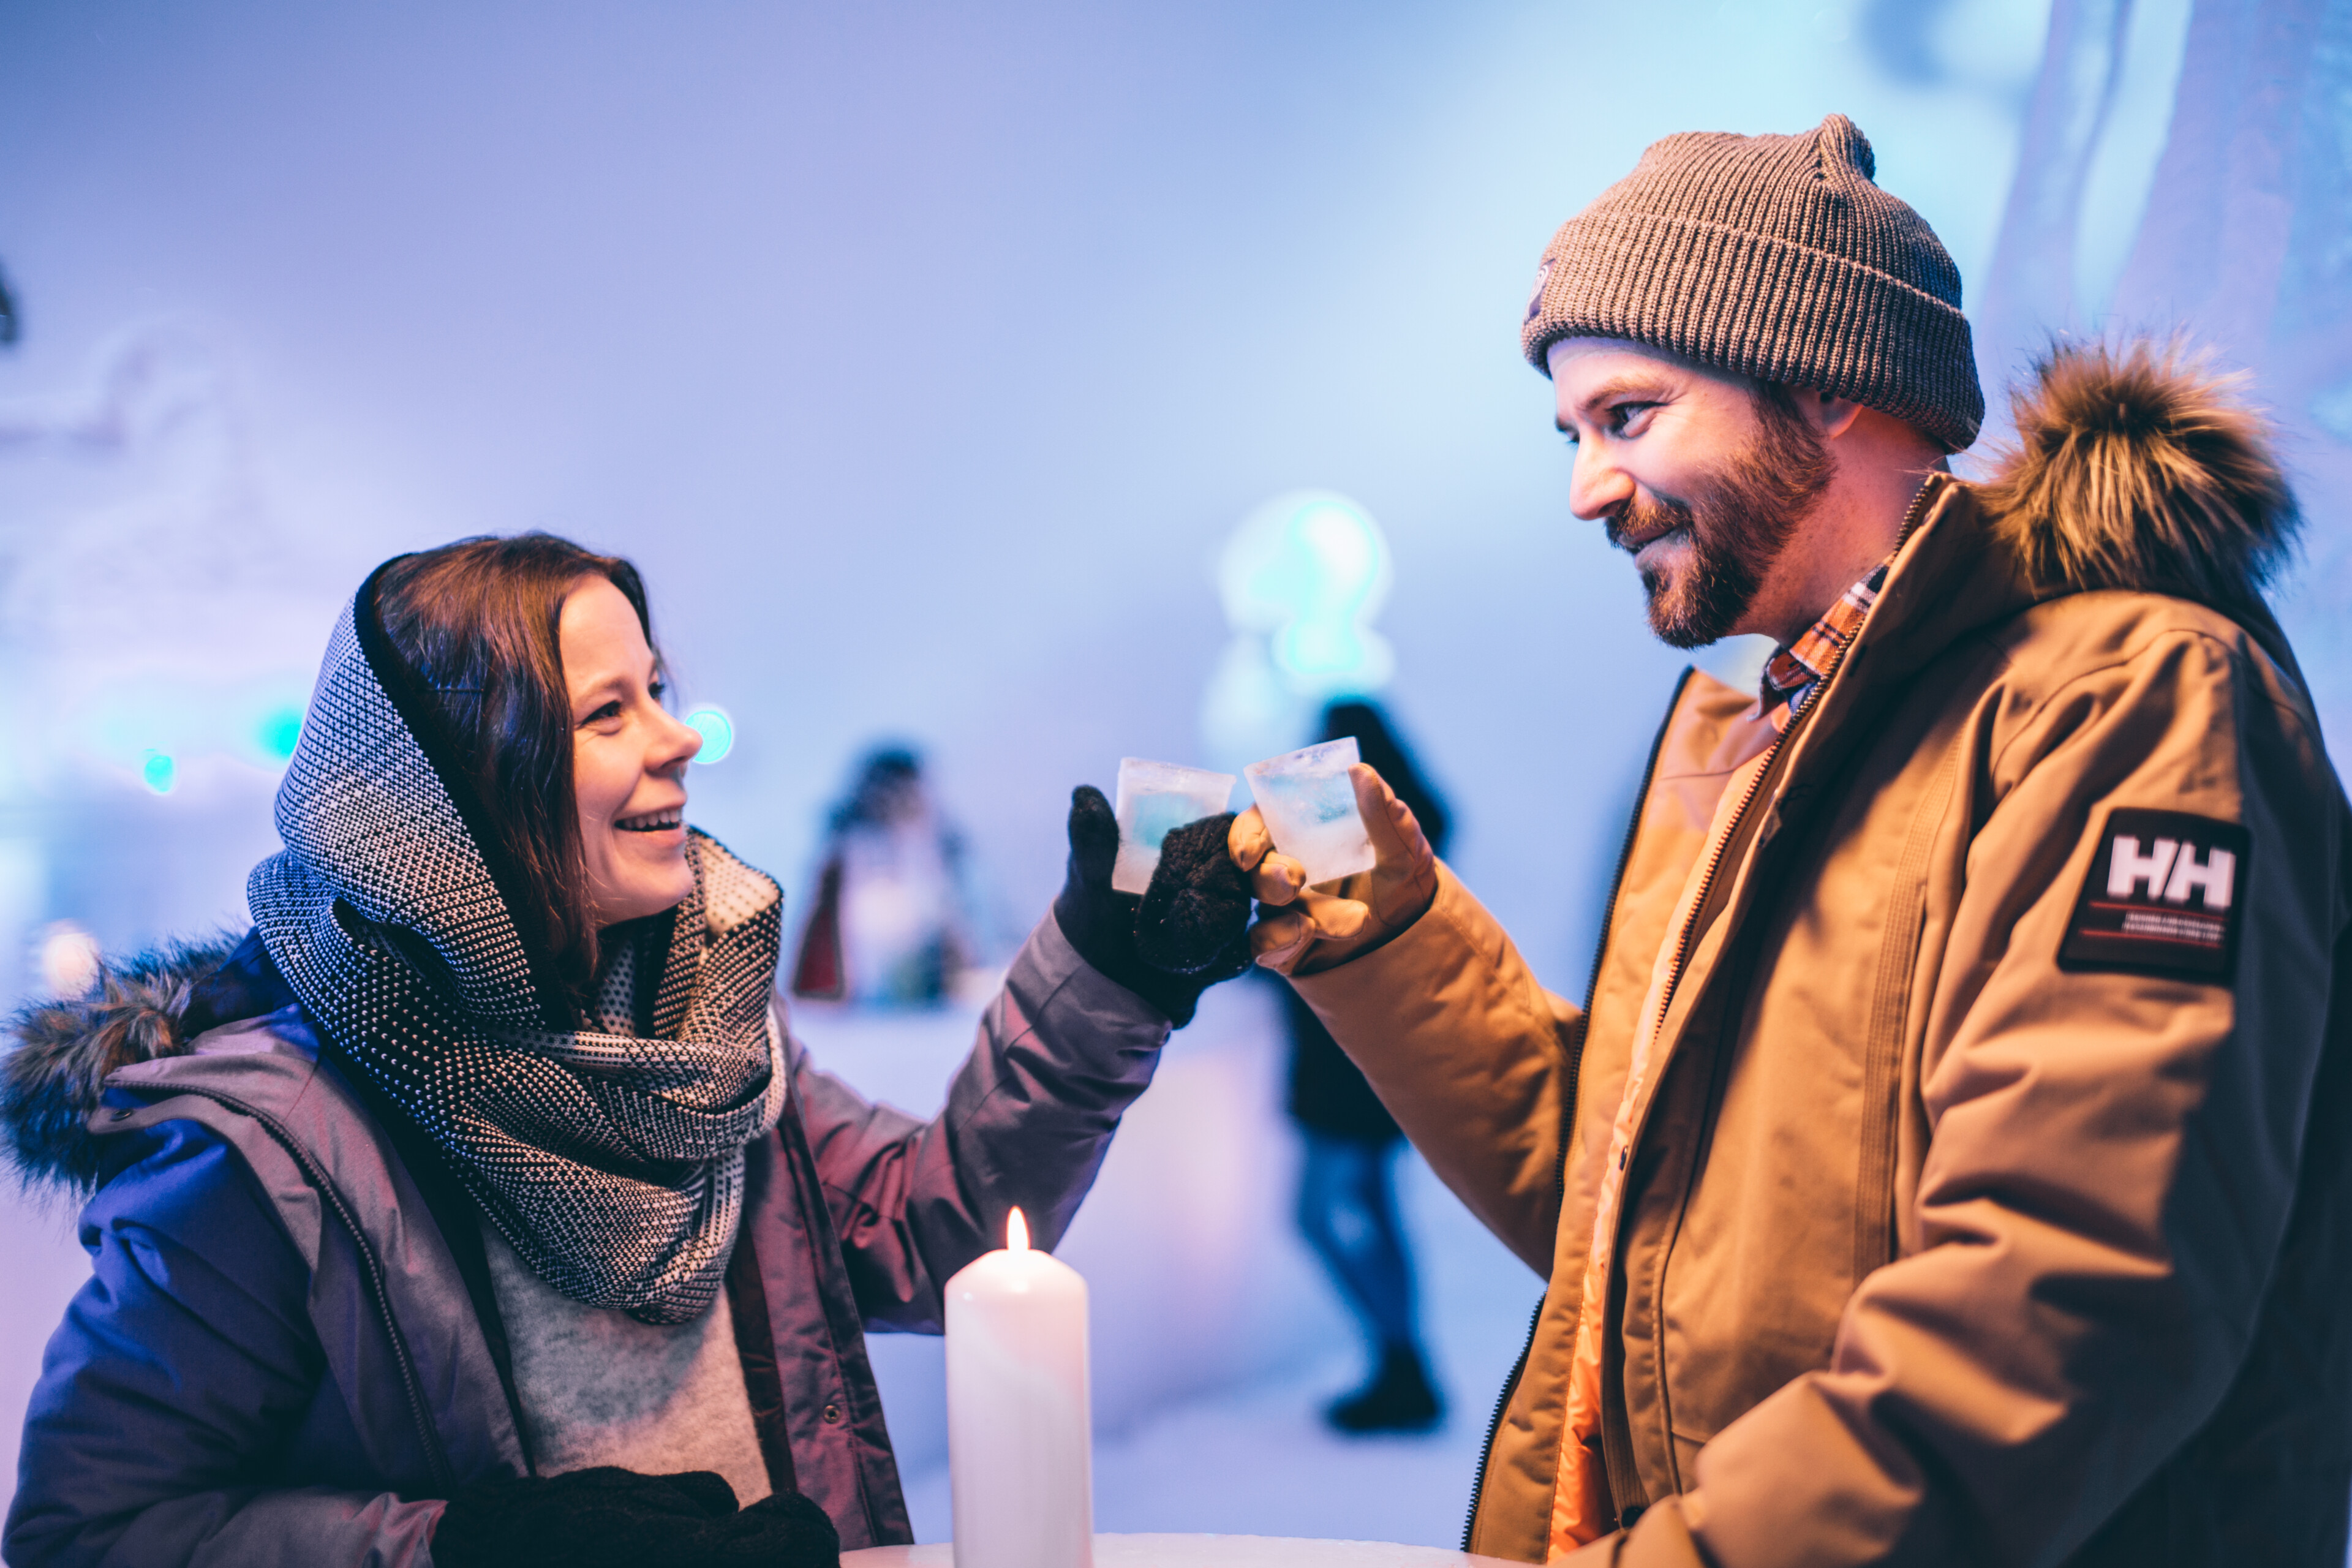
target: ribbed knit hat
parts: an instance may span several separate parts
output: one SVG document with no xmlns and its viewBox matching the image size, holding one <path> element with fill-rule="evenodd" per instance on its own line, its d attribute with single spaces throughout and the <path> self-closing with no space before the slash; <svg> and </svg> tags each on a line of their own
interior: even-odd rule
<svg viewBox="0 0 2352 1568">
<path fill-rule="evenodd" d="M 1845 116 L 1832 114 L 1811 132 L 1796 134 L 1676 133 L 1651 144 L 1630 174 L 1562 226 L 1545 251 L 1521 332 L 1526 357 L 1548 374 L 1547 347 L 1563 336 L 1618 337 L 1668 350 L 1715 368 L 1843 396 L 1915 425 L 1954 451 L 1973 442 L 1985 413 L 1957 268 L 1928 225 L 1908 205 L 1874 184 L 1874 158 L 1867 139 Z"/>
</svg>

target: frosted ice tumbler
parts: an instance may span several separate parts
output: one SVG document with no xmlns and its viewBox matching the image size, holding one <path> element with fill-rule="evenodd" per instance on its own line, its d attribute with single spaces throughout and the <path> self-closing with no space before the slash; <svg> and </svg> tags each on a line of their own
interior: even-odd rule
<svg viewBox="0 0 2352 1568">
<path fill-rule="evenodd" d="M 1373 868 L 1376 856 L 1361 819 L 1348 770 L 1360 760 L 1357 740 L 1348 736 L 1249 765 L 1244 771 L 1276 850 L 1302 864 L 1310 886 Z"/>
<path fill-rule="evenodd" d="M 1121 838 L 1111 880 L 1116 890 L 1137 894 L 1146 891 L 1160 858 L 1162 843 L 1169 831 L 1227 810 L 1236 776 L 1136 758 L 1123 758 L 1119 765 L 1115 806 Z"/>
</svg>

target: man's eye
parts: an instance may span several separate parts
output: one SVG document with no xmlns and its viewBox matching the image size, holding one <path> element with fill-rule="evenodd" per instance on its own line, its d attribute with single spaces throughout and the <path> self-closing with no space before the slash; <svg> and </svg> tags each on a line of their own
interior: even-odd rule
<svg viewBox="0 0 2352 1568">
<path fill-rule="evenodd" d="M 1613 432 L 1622 433 L 1641 415 L 1656 405 L 1653 404 L 1642 402 L 1628 402 L 1613 405 L 1610 409 L 1610 426 Z"/>
</svg>

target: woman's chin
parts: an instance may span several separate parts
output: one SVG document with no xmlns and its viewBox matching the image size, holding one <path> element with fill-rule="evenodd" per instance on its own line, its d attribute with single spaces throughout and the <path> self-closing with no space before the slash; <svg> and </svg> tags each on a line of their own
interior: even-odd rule
<svg viewBox="0 0 2352 1568">
<path fill-rule="evenodd" d="M 683 829 L 678 829 L 674 853 L 648 853 L 655 846 L 629 845 L 630 853 L 610 868 L 607 875 L 596 879 L 599 925 L 610 926 L 663 912 L 677 906 L 691 893 L 695 882 L 691 868 L 685 857 Z"/>
</svg>

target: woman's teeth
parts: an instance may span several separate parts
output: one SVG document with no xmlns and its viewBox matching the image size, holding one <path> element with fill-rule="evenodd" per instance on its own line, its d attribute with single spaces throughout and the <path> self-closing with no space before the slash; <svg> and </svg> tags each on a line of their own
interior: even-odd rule
<svg viewBox="0 0 2352 1568">
<path fill-rule="evenodd" d="M 663 831 L 678 826 L 682 821 L 682 811 L 672 809 L 635 817 L 616 820 L 615 826 L 624 831 L 647 833 Z"/>
</svg>

